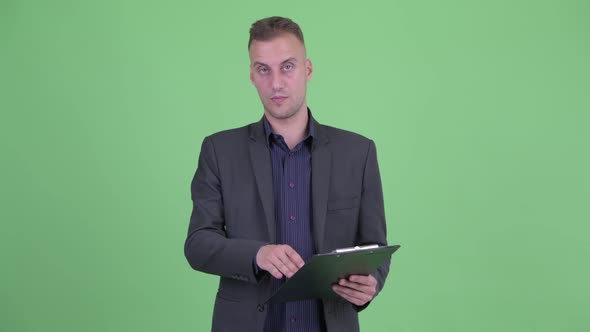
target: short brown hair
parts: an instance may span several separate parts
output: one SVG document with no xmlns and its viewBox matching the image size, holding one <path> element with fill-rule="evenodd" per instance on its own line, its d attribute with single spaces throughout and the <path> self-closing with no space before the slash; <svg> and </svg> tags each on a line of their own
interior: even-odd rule
<svg viewBox="0 0 590 332">
<path fill-rule="evenodd" d="M 253 23 L 250 29 L 250 37 L 248 43 L 248 50 L 253 40 L 267 41 L 272 39 L 283 33 L 290 33 L 296 36 L 304 45 L 304 39 L 303 34 L 298 24 L 288 18 L 275 16 L 258 20 Z"/>
</svg>

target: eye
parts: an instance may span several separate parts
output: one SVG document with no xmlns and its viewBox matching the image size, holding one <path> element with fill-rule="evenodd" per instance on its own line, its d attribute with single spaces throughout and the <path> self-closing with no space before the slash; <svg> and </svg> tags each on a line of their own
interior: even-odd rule
<svg viewBox="0 0 590 332">
<path fill-rule="evenodd" d="M 268 72 L 268 68 L 264 67 L 259 67 L 258 70 L 259 73 L 262 74 L 267 74 Z"/>
<path fill-rule="evenodd" d="M 283 70 L 286 71 L 290 71 L 295 67 L 291 64 L 286 64 L 283 66 Z"/>
</svg>

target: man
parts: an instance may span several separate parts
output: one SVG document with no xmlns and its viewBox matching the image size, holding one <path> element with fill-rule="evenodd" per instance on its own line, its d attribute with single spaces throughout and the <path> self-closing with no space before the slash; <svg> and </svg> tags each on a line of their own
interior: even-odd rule
<svg viewBox="0 0 590 332">
<path fill-rule="evenodd" d="M 338 248 L 367 244 L 386 245 L 386 229 L 381 185 L 374 142 L 354 133 L 322 125 L 314 120 L 307 106 L 306 89 L 313 72 L 311 61 L 306 56 L 303 35 L 298 25 L 288 18 L 270 17 L 256 22 L 251 26 L 248 47 L 250 59 L 250 79 L 257 90 L 264 109 L 263 120 L 244 127 L 220 132 L 205 138 L 202 145 L 197 170 L 191 186 L 193 207 L 185 249 L 186 258 L 194 269 L 221 276 L 215 303 L 212 331 L 358 331 L 359 327 L 357 312 L 365 308 L 382 288 L 389 269 L 389 260 L 372 275 L 355 275 L 336 281 L 333 290 L 340 296 L 340 300 L 307 300 L 267 306 L 264 302 L 314 254 L 329 252 Z"/>
</svg>

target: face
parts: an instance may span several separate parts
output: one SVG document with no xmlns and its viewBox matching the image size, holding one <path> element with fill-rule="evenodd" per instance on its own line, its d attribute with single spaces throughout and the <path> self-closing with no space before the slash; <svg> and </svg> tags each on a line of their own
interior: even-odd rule
<svg viewBox="0 0 590 332">
<path fill-rule="evenodd" d="M 312 63 L 306 59 L 306 53 L 303 44 L 293 34 L 285 33 L 267 41 L 252 40 L 249 51 L 250 59 L 250 79 L 256 88 L 267 115 L 278 120 L 288 119 L 302 111 L 306 112 L 306 91 L 307 83 L 312 77 Z"/>
</svg>

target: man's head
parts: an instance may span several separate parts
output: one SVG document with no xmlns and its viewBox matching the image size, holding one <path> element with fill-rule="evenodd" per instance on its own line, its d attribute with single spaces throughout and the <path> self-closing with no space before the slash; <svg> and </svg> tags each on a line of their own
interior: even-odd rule
<svg viewBox="0 0 590 332">
<path fill-rule="evenodd" d="M 289 19 L 280 17 L 270 17 L 255 22 L 250 29 L 250 37 L 248 45 L 250 60 L 250 79 L 257 89 L 266 114 L 278 120 L 287 119 L 297 114 L 301 111 L 305 112 L 307 107 L 306 98 L 307 82 L 312 78 L 312 64 L 306 57 L 303 35 L 298 25 Z"/>
</svg>

